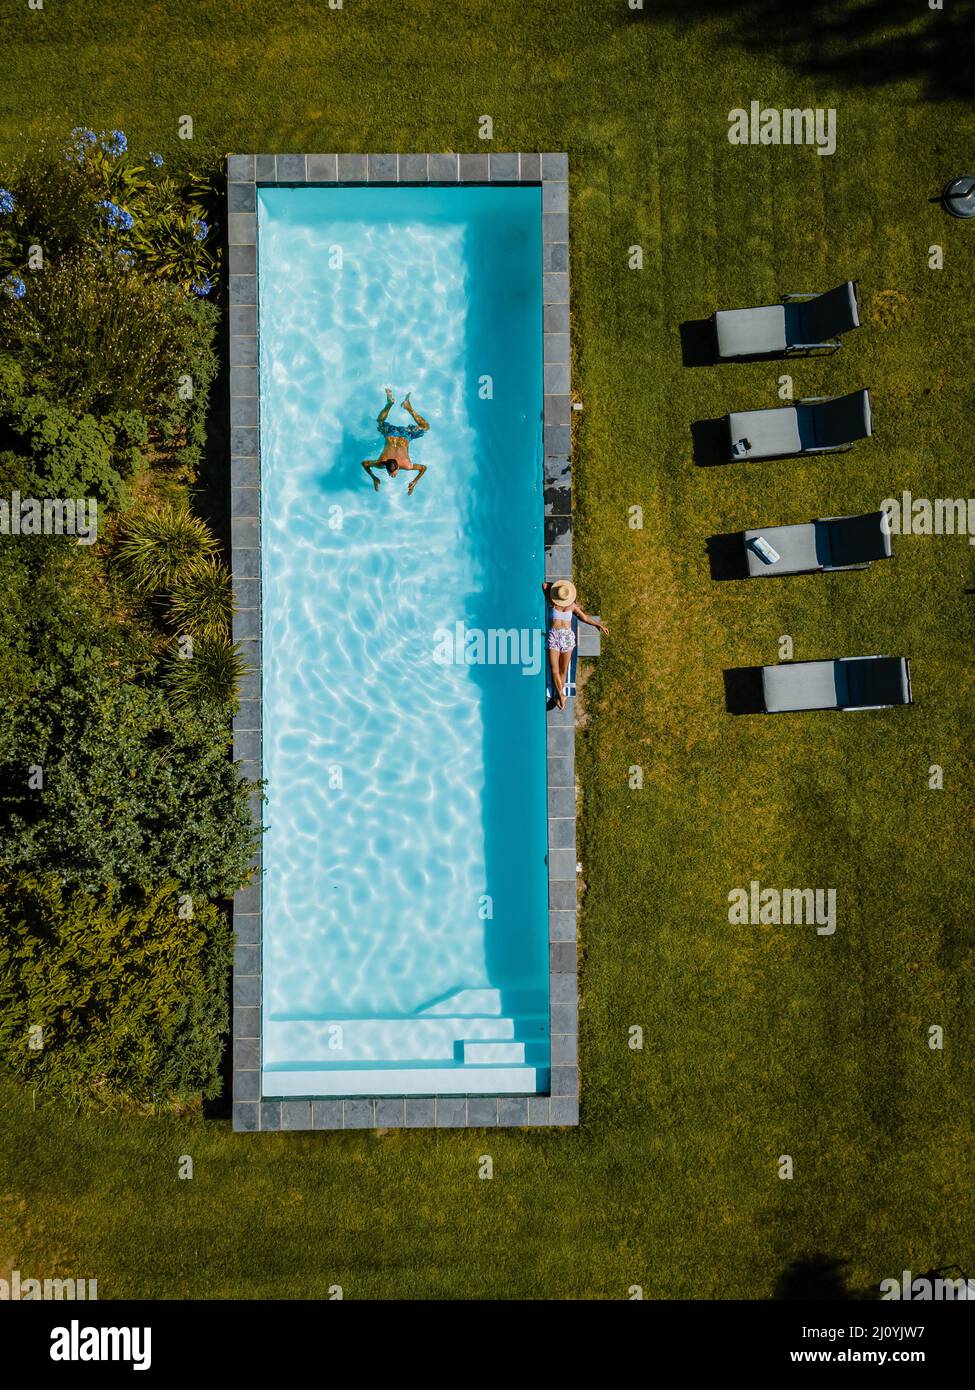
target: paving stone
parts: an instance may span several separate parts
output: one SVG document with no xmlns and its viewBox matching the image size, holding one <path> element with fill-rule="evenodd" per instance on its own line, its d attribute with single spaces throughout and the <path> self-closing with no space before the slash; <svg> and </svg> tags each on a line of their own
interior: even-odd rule
<svg viewBox="0 0 975 1390">
<path fill-rule="evenodd" d="M 338 159 L 338 179 L 343 182 L 364 182 L 367 177 L 367 161 L 365 155 L 355 154 L 339 154 Z"/>
<path fill-rule="evenodd" d="M 396 1128 L 403 1127 L 405 1123 L 405 1101 L 401 1098 L 381 1099 L 376 1100 L 375 1117 L 376 1128 Z"/>
<path fill-rule="evenodd" d="M 572 1001 L 551 1004 L 551 1031 L 553 1035 L 578 1032 L 578 1008 L 576 1003 Z"/>
<path fill-rule="evenodd" d="M 543 213 L 542 222 L 542 229 L 543 243 L 568 243 L 568 213 Z"/>
<path fill-rule="evenodd" d="M 550 880 L 575 881 L 576 875 L 576 855 L 574 850 L 555 849 L 549 851 L 548 855 Z"/>
<path fill-rule="evenodd" d="M 447 1097 L 438 1097 L 436 1103 L 436 1127 L 465 1127 L 467 1120 L 467 1102 L 465 1098 Z"/>
<path fill-rule="evenodd" d="M 498 1102 L 499 1126 L 522 1126 L 528 1124 L 528 1097 L 501 1097 Z"/>
<path fill-rule="evenodd" d="M 549 486 L 544 487 L 543 499 L 544 503 L 544 513 L 546 517 L 563 515 L 570 516 L 572 511 L 571 488 L 567 486 Z"/>
<path fill-rule="evenodd" d="M 571 849 L 574 853 L 576 845 L 576 822 L 574 816 L 570 819 L 556 818 L 550 818 L 548 823 L 549 845 L 550 849 Z"/>
<path fill-rule="evenodd" d="M 547 182 L 542 184 L 542 214 L 568 213 L 568 183 L 560 182 Z"/>
<path fill-rule="evenodd" d="M 570 390 L 570 369 L 568 363 L 548 361 L 544 365 L 544 388 L 546 399 L 550 396 L 567 395 Z"/>
<path fill-rule="evenodd" d="M 533 1126 L 549 1125 L 551 1121 L 551 1114 L 550 1099 L 546 1097 L 529 1097 L 529 1124 Z"/>
<path fill-rule="evenodd" d="M 490 156 L 490 177 L 493 182 L 519 182 L 519 157 L 517 153 L 492 152 Z"/>
<path fill-rule="evenodd" d="M 436 1120 L 436 1103 L 433 1098 L 407 1097 L 405 1105 L 405 1127 L 411 1127 L 434 1128 Z"/>
<path fill-rule="evenodd" d="M 569 278 L 567 273 L 561 272 L 544 272 L 542 276 L 543 286 L 543 304 L 569 302 Z"/>
<path fill-rule="evenodd" d="M 229 183 L 227 190 L 227 209 L 229 213 L 255 212 L 256 208 L 256 190 L 254 182 L 246 183 Z"/>
<path fill-rule="evenodd" d="M 568 243 L 544 243 L 543 250 L 543 272 L 567 272 L 569 268 Z"/>
<path fill-rule="evenodd" d="M 240 913 L 234 912 L 234 930 L 237 941 L 241 944 L 260 946 L 260 915 L 253 913 Z"/>
<path fill-rule="evenodd" d="M 240 1132 L 257 1132 L 259 1128 L 259 1106 L 255 1103 L 248 1103 L 234 1102 L 233 1107 L 233 1130 Z"/>
<path fill-rule="evenodd" d="M 549 935 L 551 941 L 565 941 L 576 942 L 577 928 L 576 914 L 574 910 L 575 902 L 575 885 L 572 885 L 573 893 L 573 910 L 566 910 L 550 907 L 549 912 Z M 556 884 L 550 884 L 550 903 L 551 901 L 551 890 Z"/>
<path fill-rule="evenodd" d="M 396 154 L 369 154 L 368 159 L 368 179 L 372 182 L 381 182 L 385 183 L 396 182 L 398 178 L 398 160 Z"/>
<path fill-rule="evenodd" d="M 245 1070 L 260 1070 L 260 1044 L 258 1038 L 248 1038 L 246 1039 L 234 1039 L 234 1068 Z"/>
<path fill-rule="evenodd" d="M 344 1126 L 343 1101 L 339 1099 L 312 1100 L 312 1128 L 318 1130 L 341 1130 Z"/>
<path fill-rule="evenodd" d="M 282 1103 L 278 1100 L 262 1101 L 260 1108 L 260 1128 L 264 1131 L 275 1132 L 281 1130 L 281 1111 Z"/>
<path fill-rule="evenodd" d="M 542 179 L 547 180 L 568 180 L 568 157 L 566 153 L 559 152 L 557 153 L 543 153 L 541 157 L 542 167 Z"/>
<path fill-rule="evenodd" d="M 460 158 L 460 180 L 467 182 L 483 182 L 489 180 L 489 155 L 485 153 L 461 153 Z"/>
<path fill-rule="evenodd" d="M 304 183 L 306 179 L 305 156 L 301 154 L 277 154 L 276 159 L 276 178 L 278 182 L 291 183 Z"/>
<path fill-rule="evenodd" d="M 553 1068 L 561 1065 L 576 1066 L 578 1054 L 578 1037 L 576 1033 L 552 1035 L 551 1059 Z"/>
<path fill-rule="evenodd" d="M 257 336 L 257 311 L 255 306 L 237 306 L 230 309 L 230 329 L 232 337 L 236 335 Z"/>
<path fill-rule="evenodd" d="M 541 182 L 541 156 L 536 153 L 521 153 L 520 158 L 520 178 L 522 182 Z"/>
<path fill-rule="evenodd" d="M 458 177 L 458 156 L 454 154 L 429 154 L 429 177 L 431 182 L 456 182 Z"/>
<path fill-rule="evenodd" d="M 255 174 L 255 160 L 253 155 L 229 155 L 227 161 L 227 177 L 229 182 L 238 181 L 253 181 Z"/>
<path fill-rule="evenodd" d="M 546 455 L 567 456 L 571 448 L 571 435 L 569 427 L 545 427 L 544 432 L 544 446 Z"/>
<path fill-rule="evenodd" d="M 230 392 L 232 397 L 247 397 L 256 396 L 258 392 L 258 372 L 256 367 L 235 366 L 230 369 Z"/>
<path fill-rule="evenodd" d="M 498 1123 L 498 1098 L 488 1097 L 478 1097 L 470 1096 L 467 1101 L 467 1123 L 469 1127 L 495 1127 Z"/>
<path fill-rule="evenodd" d="M 548 774 L 548 786 L 574 786 L 574 759 L 562 757 L 547 758 Z"/>
<path fill-rule="evenodd" d="M 551 1073 L 552 1082 L 551 1089 L 552 1096 L 578 1096 L 578 1069 L 574 1067 L 567 1067 L 553 1066 Z"/>
<path fill-rule="evenodd" d="M 256 456 L 231 459 L 231 488 L 253 488 L 259 490 L 260 468 L 260 461 Z"/>
<path fill-rule="evenodd" d="M 574 749 L 574 728 L 550 727 L 547 730 L 547 752 L 549 757 L 558 758 L 568 758 L 572 756 Z"/>
<path fill-rule="evenodd" d="M 570 911 L 575 912 L 576 908 L 577 896 L 575 884 L 569 884 L 549 883 L 549 901 L 550 911 Z"/>
<path fill-rule="evenodd" d="M 230 366 L 256 366 L 258 361 L 258 338 L 254 337 L 243 337 L 235 335 L 230 338 Z M 242 248 L 231 248 L 236 250 Z"/>
<path fill-rule="evenodd" d="M 545 395 L 544 400 L 544 407 L 543 416 L 545 425 L 550 427 L 567 426 L 571 425 L 571 401 L 568 395 L 561 394 L 559 395 Z"/>
<path fill-rule="evenodd" d="M 548 816 L 558 816 L 575 817 L 576 811 L 576 804 L 574 788 L 562 787 L 549 787 L 548 792 Z"/>
<path fill-rule="evenodd" d="M 375 1102 L 371 1099 L 344 1100 L 344 1128 L 349 1129 L 356 1129 L 373 1128 L 375 1124 L 374 1106 Z"/>
<path fill-rule="evenodd" d="M 258 183 L 265 182 L 272 183 L 276 182 L 276 172 L 275 155 L 256 155 L 255 177 Z"/>
<path fill-rule="evenodd" d="M 260 1081 L 261 1073 L 257 1070 L 240 1070 L 234 1070 L 233 1091 L 234 1100 L 239 1102 L 260 1101 Z"/>
<path fill-rule="evenodd" d="M 546 548 L 545 579 L 552 579 L 570 576 L 572 568 L 572 546 L 562 545 L 557 547 Z"/>
<path fill-rule="evenodd" d="M 234 948 L 234 969 L 243 976 L 256 975 L 260 973 L 260 948 L 254 945 L 237 944 Z"/>
<path fill-rule="evenodd" d="M 337 154 L 309 154 L 306 159 L 306 173 L 308 182 L 335 182 L 337 178 Z"/>
<path fill-rule="evenodd" d="M 575 1126 L 579 1124 L 579 1103 L 576 1097 L 553 1097 L 551 1101 L 551 1118 L 553 1125 Z"/>
<path fill-rule="evenodd" d="M 426 154 L 400 154 L 399 159 L 399 174 L 400 182 L 428 182 L 428 158 Z"/>
<path fill-rule="evenodd" d="M 575 975 L 577 970 L 578 958 L 576 942 L 555 942 L 550 944 L 550 975 L 555 976 L 571 974 Z M 561 999 L 557 1002 L 567 1002 Z"/>
<path fill-rule="evenodd" d="M 228 245 L 252 245 L 256 243 L 256 217 L 254 213 L 229 213 L 227 218 L 228 226 Z"/>
<path fill-rule="evenodd" d="M 255 1006 L 239 1006 L 234 1008 L 234 1024 L 233 1028 L 234 1036 L 238 1038 L 260 1038 L 260 1008 Z"/>
<path fill-rule="evenodd" d="M 306 1099 L 289 1099 L 281 1101 L 281 1130 L 309 1130 L 312 1126 L 311 1101 Z"/>
<path fill-rule="evenodd" d="M 571 944 L 574 952 L 573 965 L 570 970 L 550 975 L 551 1003 L 578 1003 L 578 981 L 577 974 L 578 964 L 576 943 L 563 943 Z"/>
<path fill-rule="evenodd" d="M 229 300 L 231 305 L 248 304 L 257 304 L 257 284 L 256 277 L 252 275 L 231 275 L 229 286 Z"/>
<path fill-rule="evenodd" d="M 260 582 L 257 578 L 251 577 L 234 576 L 234 600 L 236 607 L 241 609 L 258 608 L 260 604 Z M 254 714 L 253 702 L 246 702 L 253 707 L 239 712 Z M 243 725 L 239 727 L 260 727 L 256 724 Z M 259 717 L 259 706 L 256 711 Z"/>
<path fill-rule="evenodd" d="M 545 335 L 561 333 L 568 335 L 570 324 L 570 311 L 568 302 L 554 304 L 545 304 L 543 310 L 543 330 Z M 568 336 L 566 336 L 565 344 L 566 354 L 568 351 Z M 552 360 L 567 360 L 564 357 L 560 359 L 553 358 Z"/>
<path fill-rule="evenodd" d="M 231 424 L 231 456 L 248 457 L 258 455 L 258 431 L 256 427 Z"/>
<path fill-rule="evenodd" d="M 235 1006 L 242 1007 L 260 1007 L 260 978 L 256 975 L 247 976 L 235 975 L 233 983 L 233 1001 Z"/>
</svg>

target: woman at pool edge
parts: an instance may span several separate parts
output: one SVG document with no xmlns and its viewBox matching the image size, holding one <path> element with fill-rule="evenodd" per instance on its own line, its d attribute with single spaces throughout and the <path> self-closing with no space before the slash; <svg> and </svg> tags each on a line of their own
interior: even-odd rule
<svg viewBox="0 0 975 1390">
<path fill-rule="evenodd" d="M 408 495 L 412 494 L 414 489 L 426 471 L 426 466 L 411 462 L 409 455 L 409 441 L 420 438 L 429 428 L 429 423 L 413 409 L 408 392 L 401 405 L 410 415 L 415 423 L 404 427 L 387 424 L 387 416 L 395 400 L 391 389 L 386 387 L 387 402 L 377 418 L 377 426 L 386 443 L 379 459 L 362 461 L 362 466 L 372 479 L 376 493 L 380 488 L 380 480 L 372 471 L 373 467 L 385 467 L 390 477 L 395 477 L 399 470 L 416 471 L 418 476 L 412 480 L 408 488 Z"/>
<path fill-rule="evenodd" d="M 586 615 L 576 600 L 578 591 L 570 580 L 557 580 L 543 583 L 542 590 L 552 607 L 552 619 L 548 634 L 547 643 L 553 685 L 556 691 L 556 702 L 559 709 L 564 708 L 566 703 L 565 687 L 570 668 L 572 653 L 576 645 L 576 639 L 572 627 L 573 614 L 581 621 L 597 628 L 602 633 L 608 636 L 609 628 L 597 619 Z"/>
</svg>

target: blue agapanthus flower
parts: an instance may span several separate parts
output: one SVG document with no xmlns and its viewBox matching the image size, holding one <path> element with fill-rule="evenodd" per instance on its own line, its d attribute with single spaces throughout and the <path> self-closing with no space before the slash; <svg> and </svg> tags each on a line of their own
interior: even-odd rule
<svg viewBox="0 0 975 1390">
<path fill-rule="evenodd" d="M 203 280 L 194 282 L 191 287 L 193 292 L 199 296 L 204 296 L 210 293 L 213 287 L 209 277 L 205 277 Z"/>
<path fill-rule="evenodd" d="M 120 130 L 113 130 L 107 134 L 103 131 L 100 139 L 101 147 L 105 153 L 114 156 L 119 156 L 127 151 L 127 140 L 125 134 Z"/>
<path fill-rule="evenodd" d="M 26 285 L 22 278 L 13 274 L 9 274 L 2 282 L 2 289 L 4 294 L 13 299 L 22 299 L 26 293 Z"/>
<path fill-rule="evenodd" d="M 164 164 L 164 160 L 161 154 L 154 152 L 150 152 L 149 157 L 148 155 L 149 160 L 154 167 L 160 167 Z"/>
<path fill-rule="evenodd" d="M 0 188 L 0 215 L 6 216 L 12 213 L 15 205 L 15 201 L 11 192 L 5 188 Z"/>
<path fill-rule="evenodd" d="M 72 130 L 69 144 L 65 152 L 65 158 L 74 161 L 79 164 L 83 164 L 87 149 L 96 143 L 97 139 L 95 132 L 89 128 L 76 127 Z"/>
<path fill-rule="evenodd" d="M 130 248 L 120 248 L 117 253 L 117 260 L 124 268 L 131 268 L 135 263 L 135 254 Z"/>
<path fill-rule="evenodd" d="M 129 211 L 110 200 L 100 200 L 97 205 L 105 209 L 105 215 L 108 226 L 115 230 L 129 231 L 133 225 L 134 219 Z"/>
<path fill-rule="evenodd" d="M 208 223 L 201 219 L 195 223 L 194 235 L 194 239 L 199 242 L 205 240 L 209 232 Z"/>
</svg>

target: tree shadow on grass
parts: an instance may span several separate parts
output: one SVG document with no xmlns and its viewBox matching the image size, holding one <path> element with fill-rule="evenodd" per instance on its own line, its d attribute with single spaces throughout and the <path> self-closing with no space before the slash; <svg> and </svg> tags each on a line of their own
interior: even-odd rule
<svg viewBox="0 0 975 1390">
<path fill-rule="evenodd" d="M 697 320 L 690 320 L 680 323 L 680 333 L 683 367 L 710 367 L 718 363 L 716 338 L 712 318 Z"/>
<path fill-rule="evenodd" d="M 723 672 L 725 695 L 726 712 L 735 715 L 748 715 L 765 713 L 765 707 L 762 683 L 762 666 L 730 668 Z"/>
<path fill-rule="evenodd" d="M 794 1260 L 780 1275 L 775 1288 L 774 1299 L 786 1301 L 850 1301 L 866 1299 L 875 1296 L 872 1292 L 854 1290 L 848 1286 L 845 1272 L 848 1261 L 817 1253 Z"/>
<path fill-rule="evenodd" d="M 971 60 L 975 47 L 975 0 L 946 0 L 943 10 L 930 10 L 923 0 L 809 0 L 801 7 L 792 0 L 645 0 L 642 11 L 619 6 L 619 24 L 663 24 L 683 30 L 717 19 L 727 21 L 729 40 L 752 52 L 772 54 L 804 76 L 820 78 L 851 88 L 875 89 L 895 82 L 915 80 L 923 83 L 923 96 L 930 101 L 969 100 L 971 92 Z"/>
</svg>

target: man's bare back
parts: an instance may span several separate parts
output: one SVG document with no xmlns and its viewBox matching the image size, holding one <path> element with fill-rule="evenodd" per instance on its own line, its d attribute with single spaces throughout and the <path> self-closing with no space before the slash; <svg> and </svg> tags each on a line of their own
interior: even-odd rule
<svg viewBox="0 0 975 1390">
<path fill-rule="evenodd" d="M 425 466 L 412 462 L 409 453 L 409 441 L 420 438 L 429 428 L 428 422 L 414 410 L 408 393 L 401 405 L 412 417 L 414 424 L 404 427 L 392 426 L 387 423 L 387 416 L 395 401 L 392 391 L 386 387 L 387 403 L 377 418 L 377 426 L 385 441 L 383 451 L 377 460 L 363 460 L 362 466 L 372 479 L 375 491 L 379 491 L 381 481 L 372 470 L 375 466 L 385 468 L 390 477 L 395 477 L 400 470 L 417 472 L 417 477 L 412 480 L 408 488 L 410 496 L 426 470 Z"/>
</svg>

